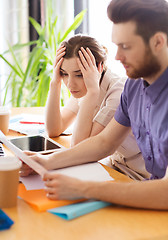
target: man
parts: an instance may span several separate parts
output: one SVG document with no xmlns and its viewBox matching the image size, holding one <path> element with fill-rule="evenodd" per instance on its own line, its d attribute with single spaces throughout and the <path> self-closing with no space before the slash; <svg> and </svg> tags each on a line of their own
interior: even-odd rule
<svg viewBox="0 0 168 240">
<path fill-rule="evenodd" d="M 159 209 L 164 209 L 168 210 L 168 172 L 167 168 L 168 164 L 168 110 L 167 106 L 168 98 L 168 3 L 164 0 L 112 0 L 108 7 L 108 15 L 113 23 L 112 41 L 119 47 L 115 58 L 121 61 L 126 70 L 128 77 L 121 99 L 121 102 L 117 110 L 114 118 L 100 134 L 85 141 L 68 150 L 47 156 L 41 157 L 37 156 L 33 158 L 48 169 L 52 169 L 85 163 L 91 161 L 97 161 L 113 153 L 122 142 L 128 134 L 131 128 L 137 140 L 137 142 L 144 158 L 147 170 L 151 173 L 151 179 L 143 182 L 135 181 L 127 183 L 105 182 L 86 182 L 56 174 L 48 173 L 44 175 L 47 195 L 50 199 L 69 199 L 82 197 L 101 200 L 123 205 L 142 208 Z"/>
</svg>

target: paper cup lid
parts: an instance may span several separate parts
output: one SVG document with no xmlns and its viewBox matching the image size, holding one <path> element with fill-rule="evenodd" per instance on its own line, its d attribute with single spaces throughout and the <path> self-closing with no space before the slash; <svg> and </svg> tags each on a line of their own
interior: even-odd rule
<svg viewBox="0 0 168 240">
<path fill-rule="evenodd" d="M 22 163 L 18 158 L 14 157 L 7 156 L 5 157 L 0 157 L 0 171 L 12 170 L 19 169 L 21 167 Z"/>
<path fill-rule="evenodd" d="M 3 115 L 7 113 L 10 113 L 10 108 L 6 106 L 0 106 L 0 115 Z"/>
</svg>

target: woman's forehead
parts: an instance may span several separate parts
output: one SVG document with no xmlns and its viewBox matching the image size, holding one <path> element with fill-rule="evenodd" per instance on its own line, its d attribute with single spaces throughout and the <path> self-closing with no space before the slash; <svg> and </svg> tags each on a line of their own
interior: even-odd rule
<svg viewBox="0 0 168 240">
<path fill-rule="evenodd" d="M 61 68 L 63 70 L 67 72 L 75 72 L 80 70 L 77 62 L 77 57 L 72 57 L 74 58 L 70 58 L 68 59 L 64 58 Z"/>
</svg>

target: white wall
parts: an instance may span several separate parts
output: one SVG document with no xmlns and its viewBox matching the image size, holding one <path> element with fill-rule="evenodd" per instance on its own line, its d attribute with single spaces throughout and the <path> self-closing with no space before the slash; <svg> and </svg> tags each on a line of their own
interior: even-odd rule
<svg viewBox="0 0 168 240">
<path fill-rule="evenodd" d="M 11 45 L 17 43 L 18 41 L 22 43 L 28 41 L 28 7 L 27 0 L 0 0 L 0 37 L 0 53 L 2 53 L 9 48 L 7 43 L 8 41 Z M 8 69 L 6 65 L 3 60 L 0 59 L 0 105 L 2 104 L 4 96 L 4 92 L 3 90 L 5 82 L 7 77 Z"/>
<path fill-rule="evenodd" d="M 108 19 L 107 14 L 107 7 L 110 1 L 108 0 L 90 0 L 89 3 L 89 22 L 90 20 L 89 27 L 89 34 L 94 37 L 105 46 L 108 48 L 109 53 L 109 57 L 108 64 L 112 71 L 116 73 L 121 76 L 125 76 L 125 71 L 121 63 L 115 60 L 116 48 L 115 44 L 113 44 L 111 39 L 112 29 L 112 22 Z"/>
<path fill-rule="evenodd" d="M 115 58 L 116 51 L 116 47 L 111 41 L 112 26 L 112 22 L 108 19 L 107 14 L 107 7 L 110 1 L 111 0 L 89 0 L 90 13 L 89 14 L 90 22 L 89 27 L 90 25 L 90 35 L 91 35 L 96 38 L 101 42 L 108 48 L 109 52 L 109 65 L 111 69 L 119 75 L 124 76 L 126 76 L 125 70 L 120 62 L 116 61 Z"/>
</svg>

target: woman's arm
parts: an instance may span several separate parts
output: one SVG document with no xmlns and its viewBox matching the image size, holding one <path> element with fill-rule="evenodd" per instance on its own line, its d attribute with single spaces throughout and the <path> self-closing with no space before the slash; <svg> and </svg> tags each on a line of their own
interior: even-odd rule
<svg viewBox="0 0 168 240">
<path fill-rule="evenodd" d="M 98 94 L 93 92 L 92 94 L 91 92 L 86 94 L 88 95 L 84 97 L 80 103 L 80 105 L 76 120 L 73 131 L 71 143 L 71 146 L 73 146 L 85 139 L 91 136 L 91 134 L 93 126 L 93 121 L 95 109 L 97 105 L 98 99 Z"/>
<path fill-rule="evenodd" d="M 54 137 L 58 136 L 68 128 L 75 118 L 76 116 L 76 114 L 67 108 L 64 108 L 60 109 L 60 91 L 57 86 L 53 83 L 51 82 L 50 87 L 50 89 L 46 106 L 46 127 L 49 137 Z"/>
<path fill-rule="evenodd" d="M 46 106 L 46 127 L 49 137 L 53 137 L 58 136 L 71 124 L 76 115 L 76 114 L 71 111 L 67 109 L 60 110 L 60 100 L 61 84 L 62 78 L 60 72 L 60 68 L 63 61 L 63 57 L 65 53 L 65 47 L 61 46 L 57 51 L 55 60 L 53 68 L 53 78 L 50 84 L 50 88 Z"/>
<path fill-rule="evenodd" d="M 100 91 L 99 82 L 101 75 L 102 69 L 101 62 L 98 67 L 99 68 L 97 68 L 94 56 L 88 48 L 86 50 L 82 48 L 79 52 L 80 59 L 77 61 L 82 73 L 85 84 L 87 91 L 86 95 L 81 99 L 79 109 L 77 116 L 76 122 L 73 133 L 72 137 L 71 146 L 75 145 L 85 139 L 91 136 L 92 129 L 93 125 L 93 119 L 95 111 L 98 102 Z"/>
</svg>

